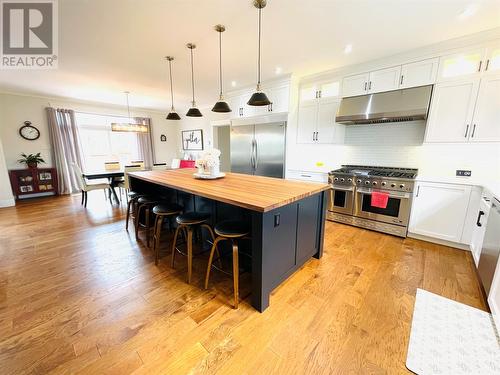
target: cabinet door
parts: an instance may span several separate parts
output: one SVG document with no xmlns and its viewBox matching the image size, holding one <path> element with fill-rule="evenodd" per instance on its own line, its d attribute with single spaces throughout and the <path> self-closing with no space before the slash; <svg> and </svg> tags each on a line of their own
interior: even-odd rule
<svg viewBox="0 0 500 375">
<path fill-rule="evenodd" d="M 360 74 L 346 77 L 342 80 L 342 97 L 346 97 L 353 96 L 362 95 L 367 93 L 368 82 L 369 78 L 369 73 Z"/>
<path fill-rule="evenodd" d="M 402 65 L 401 72 L 400 83 L 399 87 L 402 88 L 414 87 L 432 84 L 436 82 L 439 59 L 437 58 L 433 58 L 411 63 Z"/>
<path fill-rule="evenodd" d="M 498 41 L 494 43 L 487 48 L 487 52 L 486 61 L 484 67 L 484 72 L 487 73 L 498 73 L 500 70 L 500 42 Z"/>
<path fill-rule="evenodd" d="M 319 85 L 319 94 L 320 98 L 330 98 L 339 97 L 340 93 L 340 81 L 332 81 L 330 82 L 325 82 Z"/>
<path fill-rule="evenodd" d="M 315 143 L 315 134 L 317 125 L 318 109 L 318 101 L 310 101 L 305 103 L 304 103 L 299 106 L 298 115 L 297 138 L 297 143 Z"/>
<path fill-rule="evenodd" d="M 480 82 L 478 95 L 474 113 L 473 122 L 470 139 L 472 141 L 490 141 L 495 142 L 500 141 L 500 74 L 488 76 L 483 76 Z"/>
<path fill-rule="evenodd" d="M 287 112 L 289 108 L 289 86 L 275 87 L 270 89 L 268 95 L 269 98 L 272 103 L 269 107 L 269 112 Z"/>
<path fill-rule="evenodd" d="M 470 134 L 472 130 L 471 126 L 477 92 L 479 84 L 479 79 L 472 79 L 463 81 L 442 83 L 435 85 L 433 93 L 429 117 L 427 123 L 426 136 L 425 138 L 426 142 L 467 142 Z"/>
<path fill-rule="evenodd" d="M 297 240 L 296 255 L 296 264 L 300 264 L 317 253 L 319 249 L 318 232 L 319 215 L 320 211 L 321 194 L 316 194 L 316 195 L 306 198 L 298 202 Z"/>
<path fill-rule="evenodd" d="M 401 66 L 397 66 L 389 68 L 378 70 L 371 72 L 370 73 L 369 77 L 368 92 L 373 93 L 394 90 L 398 89 L 400 80 L 401 72 Z"/>
<path fill-rule="evenodd" d="M 327 99 L 322 98 L 319 102 L 317 118 L 317 132 L 316 139 L 317 143 L 329 144 L 334 143 L 335 139 L 336 126 L 343 126 L 340 124 L 336 124 L 335 119 L 336 114 L 340 104 L 340 100 L 331 98 Z"/>
<path fill-rule="evenodd" d="M 485 48 L 476 48 L 474 49 L 463 50 L 465 51 L 442 56 L 440 59 L 439 66 L 438 81 L 443 80 L 455 79 L 469 75 L 474 75 L 479 74 L 482 65 L 482 61 L 485 56 Z"/>
<path fill-rule="evenodd" d="M 454 242 L 460 242 L 466 216 L 471 190 L 471 186 L 465 185 L 441 184 L 436 183 L 418 182 L 415 196 L 413 201 L 411 217 L 409 227 L 409 232 Z"/>
</svg>

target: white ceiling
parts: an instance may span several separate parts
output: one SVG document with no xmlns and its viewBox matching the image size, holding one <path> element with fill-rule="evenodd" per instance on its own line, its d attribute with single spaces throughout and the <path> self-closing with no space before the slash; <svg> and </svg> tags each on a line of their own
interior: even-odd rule
<svg viewBox="0 0 500 375">
<path fill-rule="evenodd" d="M 165 110 L 169 105 L 166 55 L 174 55 L 174 86 L 177 108 L 189 106 L 190 94 L 189 50 L 184 45 L 193 41 L 198 47 L 195 51 L 195 71 L 198 106 L 211 105 L 217 98 L 218 38 L 213 26 L 218 23 L 224 24 L 228 30 L 223 34 L 224 81 L 226 89 L 230 88 L 230 81 L 236 81 L 239 87 L 254 83 L 256 74 L 257 28 L 257 11 L 250 0 L 59 0 L 59 69 L 49 71 L 0 71 L 0 90 L 58 96 L 116 104 L 124 104 L 124 90 L 131 91 L 131 106 Z M 283 73 L 305 74 L 370 60 L 460 36 L 500 26 L 500 1 L 428 0 L 270 0 L 263 12 L 263 79 L 276 78 L 275 67 L 281 67 Z M 471 4 L 476 6 L 476 13 L 464 19 L 458 16 Z M 347 43 L 353 45 L 352 53 L 347 55 L 342 52 Z"/>
</svg>

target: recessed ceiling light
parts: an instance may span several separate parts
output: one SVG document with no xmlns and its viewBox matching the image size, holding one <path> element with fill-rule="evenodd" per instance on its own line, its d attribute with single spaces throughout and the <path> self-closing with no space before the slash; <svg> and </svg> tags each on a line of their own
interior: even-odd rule
<svg viewBox="0 0 500 375">
<path fill-rule="evenodd" d="M 352 44 L 347 44 L 344 49 L 344 53 L 347 54 L 351 53 L 352 51 Z"/>
<path fill-rule="evenodd" d="M 231 81 L 231 85 L 232 87 L 236 87 L 237 83 L 236 81 Z"/>
<path fill-rule="evenodd" d="M 282 68 L 278 66 L 275 68 L 275 74 L 279 75 L 280 74 L 282 73 Z"/>
<path fill-rule="evenodd" d="M 476 4 L 470 4 L 456 17 L 460 20 L 463 20 L 472 16 L 476 13 L 478 9 L 478 5 Z"/>
</svg>

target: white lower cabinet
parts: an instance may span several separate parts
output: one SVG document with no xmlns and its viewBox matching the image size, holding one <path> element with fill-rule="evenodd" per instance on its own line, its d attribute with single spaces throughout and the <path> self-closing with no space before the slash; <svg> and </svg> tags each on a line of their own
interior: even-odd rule
<svg viewBox="0 0 500 375">
<path fill-rule="evenodd" d="M 467 215 L 472 186 L 468 185 L 448 184 L 428 182 L 417 182 L 409 226 L 409 232 L 421 235 L 458 243 L 462 242 L 462 235 Z"/>
</svg>

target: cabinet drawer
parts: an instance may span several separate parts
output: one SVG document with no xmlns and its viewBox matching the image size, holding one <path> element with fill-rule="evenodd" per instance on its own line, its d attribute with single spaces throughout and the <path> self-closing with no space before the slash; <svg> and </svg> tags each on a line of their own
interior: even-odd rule
<svg viewBox="0 0 500 375">
<path fill-rule="evenodd" d="M 287 179 L 306 181 L 323 183 L 327 183 L 328 181 L 328 173 L 314 172 L 299 170 L 288 170 L 286 176 Z"/>
</svg>

